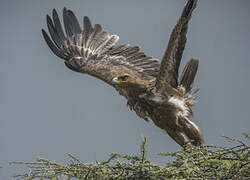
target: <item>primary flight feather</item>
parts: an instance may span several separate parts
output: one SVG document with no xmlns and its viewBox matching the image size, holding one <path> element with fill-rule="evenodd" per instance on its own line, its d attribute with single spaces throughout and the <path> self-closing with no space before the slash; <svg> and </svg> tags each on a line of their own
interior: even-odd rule
<svg viewBox="0 0 250 180">
<path fill-rule="evenodd" d="M 76 17 L 72 11 L 65 8 L 63 10 L 63 21 L 65 32 L 64 32 L 56 10 L 54 9 L 51 17 L 47 15 L 47 24 L 50 36 L 42 29 L 42 33 L 46 42 L 55 55 L 65 60 L 65 65 L 72 70 L 77 72 L 84 73 L 94 76 L 104 81 L 114 87 L 119 93 L 127 99 L 127 103 L 131 110 L 134 110 L 138 116 L 146 120 L 151 119 L 159 127 L 167 132 L 176 142 L 182 146 L 187 144 L 194 145 L 200 145 L 203 141 L 203 137 L 198 127 L 188 119 L 193 114 L 192 107 L 196 102 L 195 97 L 197 90 L 192 91 L 192 86 L 198 67 L 198 60 L 192 59 L 188 61 L 180 77 L 178 72 L 184 48 L 185 48 L 188 23 L 197 4 L 197 0 L 188 0 L 178 21 L 172 32 L 166 51 L 161 62 L 154 58 L 146 55 L 138 46 L 129 46 L 128 44 L 116 45 L 119 39 L 118 35 L 109 35 L 109 33 L 103 30 L 100 24 L 92 25 L 88 17 L 83 17 L 83 24 L 84 28 L 82 29 Z"/>
</svg>

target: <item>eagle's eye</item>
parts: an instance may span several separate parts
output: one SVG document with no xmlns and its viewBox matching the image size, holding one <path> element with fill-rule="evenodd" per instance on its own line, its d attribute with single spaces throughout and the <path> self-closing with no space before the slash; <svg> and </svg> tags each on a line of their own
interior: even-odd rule
<svg viewBox="0 0 250 180">
<path fill-rule="evenodd" d="M 130 77 L 127 75 L 122 75 L 124 76 L 119 76 L 118 79 L 120 81 L 125 81 Z"/>
</svg>

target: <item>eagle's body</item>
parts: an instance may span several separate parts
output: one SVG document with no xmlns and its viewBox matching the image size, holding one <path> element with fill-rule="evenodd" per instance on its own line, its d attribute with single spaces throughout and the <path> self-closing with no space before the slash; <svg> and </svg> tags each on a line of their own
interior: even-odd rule
<svg viewBox="0 0 250 180">
<path fill-rule="evenodd" d="M 203 137 L 197 126 L 188 119 L 192 114 L 192 107 L 195 103 L 195 93 L 198 91 L 191 91 L 193 82 L 198 68 L 198 60 L 192 59 L 187 63 L 180 78 L 178 78 L 178 71 L 186 41 L 187 28 L 192 12 L 196 6 L 197 0 L 188 0 L 180 18 L 173 31 L 166 51 L 161 63 L 156 59 L 148 56 L 144 53 L 140 51 L 139 47 L 126 44 L 117 46 L 115 45 L 119 38 L 117 35 L 110 35 L 102 29 L 101 25 L 97 24 L 93 27 L 88 17 L 84 17 L 84 29 L 81 28 L 73 12 L 64 8 L 63 13 L 63 18 L 66 35 L 64 33 L 56 11 L 53 10 L 52 19 L 47 15 L 47 24 L 53 42 L 44 30 L 42 31 L 47 44 L 56 55 L 65 60 L 65 65 L 72 70 L 77 72 L 89 74 L 98 78 L 115 87 L 118 92 L 127 99 L 127 103 L 131 110 L 134 110 L 138 116 L 146 120 L 151 119 L 159 127 L 164 130 L 180 145 L 191 144 L 198 145 L 203 142 Z"/>
</svg>

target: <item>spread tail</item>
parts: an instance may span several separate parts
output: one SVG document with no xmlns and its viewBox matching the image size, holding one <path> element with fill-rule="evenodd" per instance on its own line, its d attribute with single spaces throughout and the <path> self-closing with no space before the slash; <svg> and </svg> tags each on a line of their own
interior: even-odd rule
<svg viewBox="0 0 250 180">
<path fill-rule="evenodd" d="M 185 88 L 185 92 L 188 93 L 192 88 L 193 83 L 198 69 L 199 61 L 200 60 L 192 59 L 188 61 L 183 70 L 180 80 L 179 84 L 183 86 Z"/>
</svg>

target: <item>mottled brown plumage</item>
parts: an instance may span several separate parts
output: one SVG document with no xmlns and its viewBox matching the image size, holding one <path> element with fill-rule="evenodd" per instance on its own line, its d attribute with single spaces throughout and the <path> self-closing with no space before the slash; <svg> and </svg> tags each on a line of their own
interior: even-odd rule
<svg viewBox="0 0 250 180">
<path fill-rule="evenodd" d="M 47 14 L 47 24 L 51 39 L 43 29 L 42 31 L 43 35 L 48 45 L 55 55 L 65 60 L 65 65 L 72 70 L 77 72 L 89 74 L 98 78 L 115 87 L 118 92 L 127 99 L 127 103 L 131 110 L 134 110 L 138 116 L 146 120 L 151 119 L 159 127 L 167 132 L 176 142 L 182 146 L 186 144 L 200 145 L 203 141 L 203 137 L 197 126 L 188 119 L 193 114 L 191 109 L 195 103 L 195 95 L 197 91 L 191 91 L 193 82 L 198 68 L 198 60 L 192 59 L 185 66 L 180 79 L 178 76 L 178 71 L 186 41 L 186 36 L 189 22 L 192 13 L 196 6 L 197 0 L 188 0 L 180 17 L 172 33 L 165 53 L 161 63 L 157 59 L 148 56 L 136 46 L 130 46 L 126 44 L 117 46 L 115 45 L 119 39 L 117 35 L 110 35 L 102 29 L 101 25 L 97 24 L 93 27 L 88 17 L 83 18 L 84 29 L 81 28 L 73 12 L 64 8 L 63 11 L 63 19 L 66 35 L 64 34 L 57 12 L 53 9 L 52 20 Z"/>
</svg>

